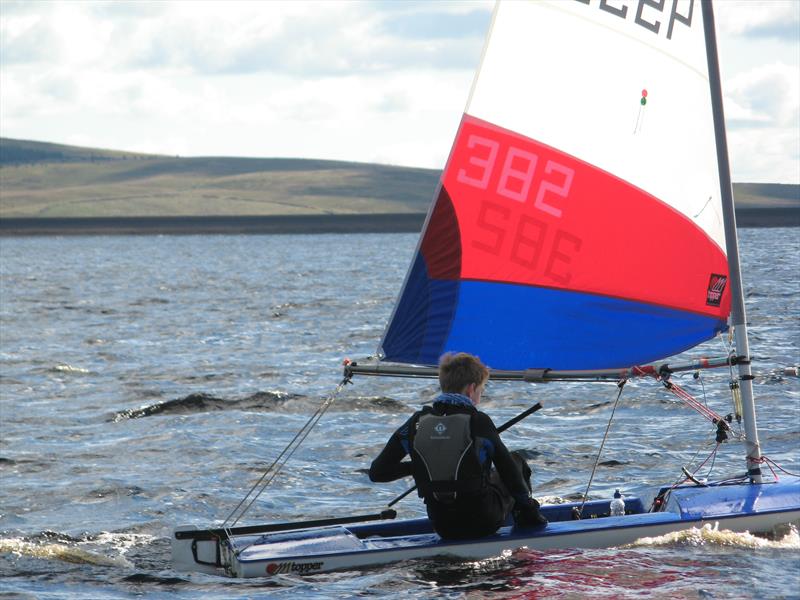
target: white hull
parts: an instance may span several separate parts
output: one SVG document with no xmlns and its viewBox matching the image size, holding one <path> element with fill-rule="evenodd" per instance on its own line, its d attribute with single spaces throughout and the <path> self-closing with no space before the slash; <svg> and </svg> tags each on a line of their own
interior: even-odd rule
<svg viewBox="0 0 800 600">
<path fill-rule="evenodd" d="M 342 555 L 321 555 L 312 559 L 299 557 L 292 560 L 265 559 L 242 562 L 230 553 L 226 553 L 230 562 L 230 574 L 236 577 L 246 578 L 270 576 L 267 570 L 270 564 L 292 564 L 289 568 L 297 566 L 295 572 L 302 572 L 306 565 L 320 565 L 315 568 L 310 568 L 304 573 L 314 573 L 372 566 L 408 560 L 441 556 L 472 560 L 478 560 L 499 556 L 505 551 L 524 547 L 536 550 L 552 550 L 570 548 L 603 548 L 620 546 L 631 543 L 643 537 L 653 537 L 676 531 L 719 522 L 714 520 L 626 528 L 612 529 L 597 533 L 588 531 L 543 537 L 533 536 L 522 538 L 477 541 L 466 544 L 439 544 L 421 548 L 415 547 L 371 553 L 367 552 Z M 760 517 L 742 517 L 723 521 L 720 526 L 735 532 L 769 531 L 784 522 L 784 516 L 774 518 Z M 800 510 L 793 515 L 794 522 L 800 521 Z M 624 519 L 616 516 L 613 520 Z"/>
<path fill-rule="evenodd" d="M 409 560 L 442 556 L 471 560 L 490 558 L 523 547 L 536 550 L 615 547 L 631 543 L 643 537 L 653 537 L 708 524 L 734 532 L 771 533 L 777 527 L 790 523 L 800 524 L 800 481 L 791 483 L 763 486 L 769 494 L 753 493 L 754 486 L 743 485 L 730 488 L 686 488 L 685 496 L 670 501 L 667 512 L 642 512 L 616 517 L 601 516 L 609 503 L 595 502 L 586 506 L 601 518 L 569 519 L 567 505 L 543 507 L 545 513 L 554 518 L 546 528 L 538 530 L 516 530 L 511 527 L 501 528 L 495 536 L 467 541 L 444 541 L 431 531 L 426 519 L 367 525 L 292 530 L 278 533 L 235 535 L 224 541 L 173 539 L 173 559 L 176 570 L 197 571 L 244 578 L 273 576 L 286 573 L 307 574 L 366 567 Z M 698 503 L 705 501 L 712 510 L 721 505 L 739 506 L 739 512 L 692 518 L 689 513 L 698 510 Z M 727 494 L 720 498 L 720 489 Z M 759 511 L 759 503 L 766 507 Z"/>
</svg>

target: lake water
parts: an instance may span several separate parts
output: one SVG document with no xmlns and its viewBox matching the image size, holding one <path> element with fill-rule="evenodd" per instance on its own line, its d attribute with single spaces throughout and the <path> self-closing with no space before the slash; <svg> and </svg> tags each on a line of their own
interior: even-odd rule
<svg viewBox="0 0 800 600">
<path fill-rule="evenodd" d="M 286 236 L 41 237 L 0 239 L 0 598 L 107 598 L 150 597 L 257 598 L 437 597 L 452 598 L 796 598 L 800 597 L 800 539 L 795 531 L 771 541 L 745 535 L 695 531 L 607 550 L 520 551 L 479 563 L 417 561 L 354 572 L 241 581 L 171 570 L 169 540 L 174 525 L 213 525 L 225 517 L 341 379 L 341 359 L 373 354 L 414 250 L 416 235 L 302 235 Z M 396 426 L 437 390 L 432 382 L 358 377 L 343 392 L 282 473 L 246 516 L 243 524 L 377 512 L 408 486 L 408 482 L 372 485 L 364 472 Z M 784 367 L 800 363 L 799 229 L 745 229 L 740 232 L 762 446 L 765 454 L 791 472 L 800 473 L 800 378 L 784 375 Z M 550 500 L 573 497 L 585 489 L 617 390 L 613 384 L 489 384 L 482 407 L 500 424 L 540 399 L 546 408 L 503 434 L 509 448 L 524 450 L 534 469 L 535 495 Z M 627 384 L 589 497 L 608 498 L 617 486 L 648 501 L 658 486 L 679 479 L 681 466 L 696 468 L 713 449 L 714 427 L 650 380 Z M 721 414 L 731 412 L 726 370 L 678 377 L 678 382 Z M 731 441 L 697 475 L 720 477 L 744 472 L 742 444 Z M 423 505 L 413 494 L 397 505 L 401 517 L 423 516 Z M 713 340 L 688 355 L 724 355 L 724 340 Z"/>
</svg>

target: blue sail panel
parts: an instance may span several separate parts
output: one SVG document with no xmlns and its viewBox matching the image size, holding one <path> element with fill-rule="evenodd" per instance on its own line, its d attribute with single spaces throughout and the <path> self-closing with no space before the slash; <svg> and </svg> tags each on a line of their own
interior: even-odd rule
<svg viewBox="0 0 800 600">
<path fill-rule="evenodd" d="M 679 353 L 700 343 L 726 328 L 726 322 L 703 315 L 627 300 L 561 290 L 492 282 L 417 280 L 416 285 L 426 287 L 427 298 L 436 300 L 415 307 L 399 306 L 383 344 L 384 359 L 395 362 L 435 365 L 443 352 L 475 349 L 475 339 L 482 340 L 478 354 L 489 367 L 513 370 L 544 368 L 561 370 L 627 367 Z M 451 303 L 447 310 L 442 309 L 441 300 Z M 419 300 L 419 294 L 406 294 L 404 301 L 415 296 Z M 406 333 L 415 331 L 416 339 Z M 423 262 L 417 259 L 415 268 Z"/>
<path fill-rule="evenodd" d="M 458 302 L 458 293 L 460 282 L 456 280 L 438 280 L 430 278 L 422 254 L 418 253 L 411 268 L 405 287 L 383 341 L 381 353 L 389 360 L 414 364 L 436 364 L 442 351 L 443 341 L 447 339 Z"/>
</svg>

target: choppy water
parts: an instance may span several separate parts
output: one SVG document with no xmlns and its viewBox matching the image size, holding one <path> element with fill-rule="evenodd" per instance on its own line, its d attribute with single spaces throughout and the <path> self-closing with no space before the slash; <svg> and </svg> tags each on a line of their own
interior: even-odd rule
<svg viewBox="0 0 800 600">
<path fill-rule="evenodd" d="M 446 597 L 537 598 L 541 597 L 800 598 L 800 543 L 796 531 L 772 540 L 708 530 L 683 532 L 613 550 L 521 551 L 479 563 L 419 561 L 348 573 L 241 581 L 171 571 L 169 533 L 178 524 L 210 525 L 224 518 L 341 378 L 340 360 L 374 353 L 415 244 L 415 235 L 316 235 L 304 236 L 0 238 L 0 597 L 82 598 L 155 597 Z M 396 426 L 437 388 L 430 382 L 361 378 L 345 390 L 278 479 L 247 516 L 246 522 L 280 521 L 375 512 L 407 487 L 406 481 L 372 486 L 363 472 Z M 767 455 L 791 472 L 800 472 L 800 379 L 783 374 L 783 367 L 800 363 L 800 286 L 797 275 L 800 229 L 741 230 L 761 441 Z M 511 449 L 523 449 L 535 468 L 535 489 L 539 498 L 571 498 L 584 490 L 617 388 L 606 384 L 491 385 L 482 407 L 501 423 L 539 399 L 546 408 L 503 435 Z M 648 499 L 657 486 L 677 480 L 682 465 L 699 465 L 713 448 L 713 427 L 650 382 L 631 382 L 625 389 L 590 497 L 609 497 L 615 486 Z M 679 382 L 722 414 L 731 412 L 724 372 L 680 377 Z M 741 445 L 729 443 L 716 456 L 711 477 L 743 472 Z M 398 504 L 402 518 L 423 515 L 422 503 L 412 496 Z M 717 339 L 691 355 L 724 353 L 724 344 Z M 709 476 L 710 460 L 697 475 Z"/>
</svg>

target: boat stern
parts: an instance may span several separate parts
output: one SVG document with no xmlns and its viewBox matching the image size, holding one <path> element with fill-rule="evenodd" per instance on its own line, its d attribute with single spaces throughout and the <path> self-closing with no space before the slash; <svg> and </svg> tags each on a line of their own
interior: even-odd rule
<svg viewBox="0 0 800 600">
<path fill-rule="evenodd" d="M 173 533 L 171 544 L 172 550 L 172 563 L 174 570 L 182 572 L 202 572 L 217 575 L 225 575 L 226 571 L 223 561 L 223 551 L 221 539 L 206 534 L 208 530 L 201 530 L 194 526 L 178 526 Z"/>
</svg>

